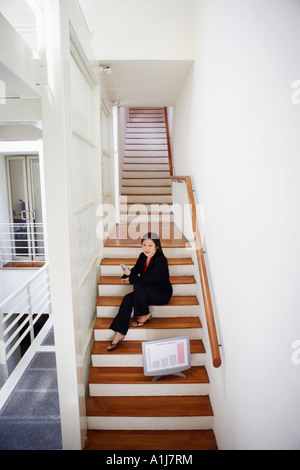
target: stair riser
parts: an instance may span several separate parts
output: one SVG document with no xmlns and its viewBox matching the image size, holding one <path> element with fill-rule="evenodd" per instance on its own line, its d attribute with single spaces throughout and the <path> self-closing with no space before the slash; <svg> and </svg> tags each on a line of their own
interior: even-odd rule
<svg viewBox="0 0 300 470">
<path fill-rule="evenodd" d="M 160 141 L 158 140 L 163 140 L 163 141 L 167 139 L 164 129 L 160 129 L 156 134 L 154 129 L 149 132 L 145 132 L 147 131 L 141 128 L 140 132 L 136 132 L 133 130 L 129 133 L 127 134 L 126 143 L 128 138 L 128 140 L 144 141 L 151 140 L 155 140 Z"/>
<path fill-rule="evenodd" d="M 169 166 L 166 164 L 136 164 L 132 163 L 134 164 L 129 163 L 131 164 L 124 164 L 123 166 L 123 170 L 126 171 L 135 171 L 133 170 L 142 171 L 166 171 L 166 173 L 169 169 Z"/>
<path fill-rule="evenodd" d="M 127 138 L 129 139 L 133 138 L 138 139 L 142 138 L 142 139 L 146 138 L 151 138 L 155 135 L 156 138 L 160 138 L 165 139 L 166 137 L 166 129 L 163 127 L 159 127 L 148 129 L 146 127 L 134 128 L 129 128 L 131 127 L 127 128 Z"/>
<path fill-rule="evenodd" d="M 145 128 L 149 129 L 149 132 L 158 132 L 157 130 L 153 131 L 153 129 L 158 129 L 162 128 L 163 132 L 165 132 L 165 123 L 163 122 L 147 122 L 149 123 L 143 122 L 135 122 L 133 123 L 127 123 L 127 130 L 131 129 L 135 129 L 134 130 L 136 133 L 137 129 L 142 129 L 143 132 L 145 132 Z"/>
<path fill-rule="evenodd" d="M 131 145 L 129 146 L 138 145 L 154 145 L 154 146 L 158 145 L 162 145 L 166 146 L 167 144 L 167 138 L 163 136 L 160 134 L 144 134 L 140 135 L 136 138 L 132 136 L 126 138 L 125 145 Z"/>
<path fill-rule="evenodd" d="M 122 188 L 126 187 L 141 186 L 146 187 L 150 186 L 154 187 L 169 186 L 170 190 L 172 188 L 170 180 L 168 178 L 164 179 L 163 178 L 157 179 L 158 178 L 153 178 L 145 179 L 147 178 L 141 179 L 137 179 L 131 178 L 129 179 L 123 179 L 122 182 Z"/>
<path fill-rule="evenodd" d="M 144 149 L 138 150 L 140 149 L 136 149 L 132 150 L 125 150 L 124 155 L 124 157 L 168 157 L 168 151 L 166 150 L 153 149 L 151 150 Z"/>
<path fill-rule="evenodd" d="M 151 117 L 158 116 L 159 118 L 164 117 L 164 112 L 163 108 L 153 109 L 149 109 L 143 108 L 145 109 L 140 109 L 130 108 L 129 113 L 129 118 L 139 117 L 143 116 L 144 117 Z"/>
<path fill-rule="evenodd" d="M 121 214 L 136 215 L 148 215 L 150 222 L 154 216 L 161 214 L 165 214 L 165 220 L 167 223 L 168 219 L 167 216 L 173 214 L 173 207 L 171 203 L 158 204 L 154 202 L 150 204 L 144 203 L 129 203 L 126 205 L 123 201 L 120 205 L 120 210 Z"/>
<path fill-rule="evenodd" d="M 192 339 L 202 339 L 202 328 L 197 328 L 159 329 L 141 328 L 135 327 L 137 328 L 129 328 L 126 338 L 128 340 L 138 340 L 147 341 L 187 335 Z M 94 332 L 94 337 L 95 341 L 111 341 L 113 336 L 113 331 L 109 329 L 105 330 L 95 329 Z"/>
<path fill-rule="evenodd" d="M 141 110 L 130 109 L 129 114 L 130 119 L 136 117 L 157 117 L 161 118 L 164 117 L 164 113 L 163 109 L 153 110 L 150 113 L 147 109 Z"/>
<path fill-rule="evenodd" d="M 164 194 L 169 195 L 172 199 L 172 190 L 170 186 L 162 187 L 164 186 L 154 186 L 150 187 L 142 186 L 139 187 L 135 186 L 123 186 L 122 189 L 122 195 L 129 194 L 139 194 L 137 195 L 146 194 L 151 194 L 149 195 L 158 194 Z"/>
<path fill-rule="evenodd" d="M 132 292 L 133 289 L 131 285 L 125 285 L 119 284 L 121 285 L 98 285 L 98 292 L 100 296 L 123 296 L 128 293 Z M 173 295 L 196 295 L 197 291 L 196 284 L 177 284 L 173 286 Z"/>
<path fill-rule="evenodd" d="M 167 305 L 165 306 L 150 306 L 150 310 L 153 317 L 199 317 L 200 309 L 199 305 L 193 305 L 173 306 Z M 115 306 L 97 306 L 97 317 L 108 318 L 113 318 L 118 314 L 119 307 Z"/>
<path fill-rule="evenodd" d="M 165 143 L 159 144 L 161 143 L 156 142 L 148 144 L 147 144 L 142 140 L 140 138 L 140 142 L 136 143 L 125 143 L 125 151 L 133 151 L 137 152 L 144 151 L 155 151 L 153 152 L 163 151 L 167 152 L 168 150 L 167 144 Z"/>
<path fill-rule="evenodd" d="M 99 430 L 104 429 L 134 430 L 153 429 L 157 429 L 174 430 L 178 429 L 187 430 L 196 429 L 201 430 L 208 429 L 212 429 L 213 425 L 213 417 L 209 416 L 202 416 L 192 417 L 188 416 L 186 417 L 130 417 L 87 417 L 87 421 L 88 429 L 95 429 Z"/>
<path fill-rule="evenodd" d="M 136 113 L 143 112 L 151 114 L 152 113 L 162 112 L 163 110 L 163 108 L 161 107 L 150 107 L 152 108 L 144 107 L 132 107 L 129 109 L 130 113 Z"/>
<path fill-rule="evenodd" d="M 164 122 L 164 118 L 162 117 L 155 117 L 151 118 L 145 117 L 137 118 L 139 117 L 133 117 L 135 118 L 130 118 L 130 123 L 159 123 Z"/>
<path fill-rule="evenodd" d="M 129 195 L 127 196 L 127 200 L 128 204 L 137 204 L 154 203 L 158 204 L 165 203 L 172 203 L 172 195 L 142 195 L 136 194 L 138 195 Z"/>
<path fill-rule="evenodd" d="M 169 264 L 169 270 L 170 276 L 181 275 L 194 275 L 194 265 L 186 265 L 170 266 Z M 102 265 L 101 268 L 101 275 L 106 276 L 117 276 L 122 274 L 120 266 L 110 266 Z"/>
<path fill-rule="evenodd" d="M 192 384 L 189 383 L 183 384 L 176 383 L 175 387 L 174 384 L 159 384 L 159 379 L 158 382 L 146 384 L 89 384 L 90 396 L 120 396 L 120 392 L 124 396 L 178 396 L 187 395 L 196 396 L 209 394 L 209 383 L 200 384 L 198 383 Z"/>
<path fill-rule="evenodd" d="M 139 181 L 139 182 L 144 179 L 168 179 L 169 177 L 169 171 L 129 171 L 124 171 L 124 169 L 122 175 L 124 179 L 135 179 Z"/>
<path fill-rule="evenodd" d="M 131 215 L 148 214 L 150 219 L 152 215 L 163 214 L 173 214 L 173 206 L 171 203 L 167 202 L 160 204 L 156 202 L 146 203 L 148 202 L 136 202 L 132 203 L 128 202 L 128 195 L 123 196 L 120 204 L 120 212 L 123 214 L 127 213 Z M 123 198 L 127 198 L 125 202 Z"/>
<path fill-rule="evenodd" d="M 130 355 L 120 354 L 116 354 L 115 352 L 104 355 L 92 355 L 92 366 L 95 367 L 143 367 L 143 362 L 142 355 L 136 355 L 132 354 Z M 191 366 L 205 366 L 205 353 L 202 354 L 191 354 Z"/>
<path fill-rule="evenodd" d="M 167 165 L 168 163 L 168 158 L 164 156 L 158 155 L 157 157 L 155 156 L 145 156 L 136 155 L 129 157 L 125 157 L 123 163 L 125 165 L 131 164 L 138 165 L 144 164 L 153 165 L 163 164 Z"/>
<path fill-rule="evenodd" d="M 138 118 L 143 119 L 141 118 L 146 118 L 146 119 L 150 118 L 154 119 L 155 117 L 158 122 L 162 120 L 164 120 L 164 113 L 161 109 L 160 111 L 150 113 L 148 112 L 134 112 L 130 111 L 129 116 L 129 122 L 132 122 L 132 119 Z"/>
<path fill-rule="evenodd" d="M 164 240 L 174 236 L 174 235 L 178 234 L 178 231 L 174 230 L 170 227 L 169 214 L 164 214 L 161 218 L 161 222 L 155 219 L 160 215 L 158 214 L 151 214 L 151 218 L 149 221 L 147 214 L 143 214 L 137 215 L 133 212 L 128 214 L 128 221 L 120 223 L 118 233 L 119 237 L 123 239 L 130 237 L 133 242 L 137 240 L 139 244 L 140 239 L 143 235 L 149 231 L 157 233 L 160 238 Z M 125 218 L 126 214 L 124 213 L 121 215 Z"/>
</svg>

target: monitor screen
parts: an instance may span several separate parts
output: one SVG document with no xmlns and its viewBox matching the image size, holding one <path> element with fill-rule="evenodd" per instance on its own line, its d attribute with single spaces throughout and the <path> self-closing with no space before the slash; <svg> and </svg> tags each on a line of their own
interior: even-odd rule
<svg viewBox="0 0 300 470">
<path fill-rule="evenodd" d="M 181 336 L 179 337 L 167 338 L 163 339 L 148 341 L 142 343 L 144 373 L 145 375 L 158 376 L 176 374 L 191 367 L 189 336 Z"/>
</svg>

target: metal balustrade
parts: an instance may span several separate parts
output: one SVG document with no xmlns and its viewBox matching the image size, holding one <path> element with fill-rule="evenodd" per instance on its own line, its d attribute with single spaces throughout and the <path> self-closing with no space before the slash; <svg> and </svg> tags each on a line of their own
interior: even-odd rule
<svg viewBox="0 0 300 470">
<path fill-rule="evenodd" d="M 0 224 L 0 268 L 12 266 L 19 262 L 26 263 L 25 265 L 34 262 L 41 262 L 45 261 L 45 255 L 44 232 L 42 223 L 33 223 L 25 220 L 24 222 L 12 223 L 4 223 Z"/>
<path fill-rule="evenodd" d="M 51 312 L 51 303 L 49 273 L 49 265 L 45 264 L 42 268 L 19 288 L 4 300 L 0 304 L 0 365 L 3 371 L 3 381 L 5 382 L 21 358 L 20 348 L 23 340 L 28 334 L 29 336 L 31 345 L 35 338 L 35 326 L 42 315 L 46 315 L 48 319 Z"/>
</svg>

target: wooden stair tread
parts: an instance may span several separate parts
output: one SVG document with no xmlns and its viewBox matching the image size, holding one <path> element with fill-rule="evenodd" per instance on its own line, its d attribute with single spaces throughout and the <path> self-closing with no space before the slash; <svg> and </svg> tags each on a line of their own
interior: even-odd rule
<svg viewBox="0 0 300 470">
<path fill-rule="evenodd" d="M 141 197 L 139 196 L 145 197 L 149 197 L 153 196 L 157 197 L 161 196 L 164 197 L 168 196 L 169 198 L 171 195 L 172 194 L 162 193 L 151 193 L 153 194 L 146 193 L 142 193 L 138 192 L 136 193 L 122 193 L 121 196 L 132 196 Z M 163 202 L 164 205 L 167 202 Z"/>
<path fill-rule="evenodd" d="M 148 185 L 147 186 L 141 185 L 137 185 L 133 186 L 129 185 L 127 186 L 123 186 L 123 188 L 145 188 L 150 189 L 157 188 L 155 189 L 163 188 L 167 188 L 171 190 L 172 187 L 169 185 L 152 186 Z M 136 193 L 131 193 L 131 195 L 136 195 Z M 160 193 L 160 195 L 165 195 L 165 193 Z M 143 193 L 138 193 L 139 195 L 143 195 Z M 144 193 L 144 195 L 147 195 L 149 193 Z M 128 193 L 124 194 L 121 195 L 128 195 Z"/>
<path fill-rule="evenodd" d="M 114 266 L 122 264 L 124 264 L 128 266 L 134 266 L 137 260 L 136 258 L 103 258 L 100 263 L 100 265 L 107 266 Z M 192 265 L 194 264 L 192 258 L 168 258 L 168 264 L 169 266 L 182 265 Z"/>
<path fill-rule="evenodd" d="M 172 296 L 168 304 L 165 305 L 172 306 L 184 306 L 199 305 L 199 302 L 196 296 Z M 100 296 L 102 297 L 98 297 L 96 305 L 99 307 L 102 306 L 120 306 L 123 298 L 123 296 Z"/>
<path fill-rule="evenodd" d="M 152 384 L 152 378 L 154 377 L 144 375 L 144 367 L 91 367 L 88 382 L 90 384 L 149 384 L 153 386 L 165 384 L 185 384 L 192 383 L 205 384 L 209 383 L 207 372 L 204 366 L 194 366 L 184 372 L 185 377 L 171 375 L 162 377 Z"/>
<path fill-rule="evenodd" d="M 187 275 L 185 276 L 170 276 L 170 281 L 172 285 L 175 284 L 195 284 L 196 282 L 194 276 L 191 276 Z M 98 285 L 121 285 L 121 276 L 100 276 L 99 280 L 98 281 Z"/>
<path fill-rule="evenodd" d="M 157 180 L 162 179 L 168 179 L 168 178 L 166 175 L 165 177 L 161 176 L 156 176 L 150 177 L 152 176 L 147 176 L 143 175 L 143 176 L 138 178 L 138 180 L 149 179 Z M 123 176 L 122 179 L 125 180 L 129 180 L 134 179 L 133 177 Z M 144 173 L 149 173 L 147 172 L 146 172 Z"/>
<path fill-rule="evenodd" d="M 208 395 L 198 396 L 191 396 L 141 396 L 137 397 L 121 396 L 107 397 L 105 396 L 89 397 L 87 404 L 87 416 L 135 417 L 172 417 L 201 416 L 212 416 L 213 412 Z"/>
<path fill-rule="evenodd" d="M 217 450 L 217 446 L 213 430 L 136 430 L 138 431 L 122 430 L 103 431 L 99 430 L 88 430 L 85 446 L 85 450 L 148 450 L 153 451 L 153 449 L 158 450 Z"/>
<path fill-rule="evenodd" d="M 91 351 L 91 355 L 142 355 L 142 341 L 134 340 L 124 341 L 123 346 L 109 352 L 107 351 L 108 341 L 94 341 Z M 205 348 L 203 344 L 202 340 L 199 339 L 195 340 L 190 340 L 190 354 L 201 354 L 205 353 Z"/>
<path fill-rule="evenodd" d="M 193 328 L 202 328 L 201 323 L 199 317 L 153 317 L 150 322 L 142 326 L 138 327 L 139 329 L 143 328 L 152 329 L 170 329 Z M 97 317 L 94 324 L 94 329 L 109 329 L 112 319 L 108 317 L 103 318 Z"/>
<path fill-rule="evenodd" d="M 150 319 L 152 320 L 147 324 L 137 328 L 157 329 L 161 329 L 194 328 L 201 328 L 201 323 L 199 317 L 155 317 Z M 112 321 L 112 318 L 103 318 L 97 317 L 94 324 L 94 329 L 109 329 L 110 325 Z"/>
</svg>

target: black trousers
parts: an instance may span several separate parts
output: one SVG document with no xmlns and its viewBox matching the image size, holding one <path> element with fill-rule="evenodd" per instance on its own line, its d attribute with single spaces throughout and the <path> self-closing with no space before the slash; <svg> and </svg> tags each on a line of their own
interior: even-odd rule
<svg viewBox="0 0 300 470">
<path fill-rule="evenodd" d="M 149 305 L 164 305 L 168 303 L 172 295 L 172 293 L 164 291 L 155 286 L 150 285 L 134 284 L 132 292 L 124 296 L 117 315 L 109 327 L 114 331 L 126 335 L 128 330 L 130 317 L 133 309 L 135 318 L 141 316 L 149 314 Z"/>
</svg>

